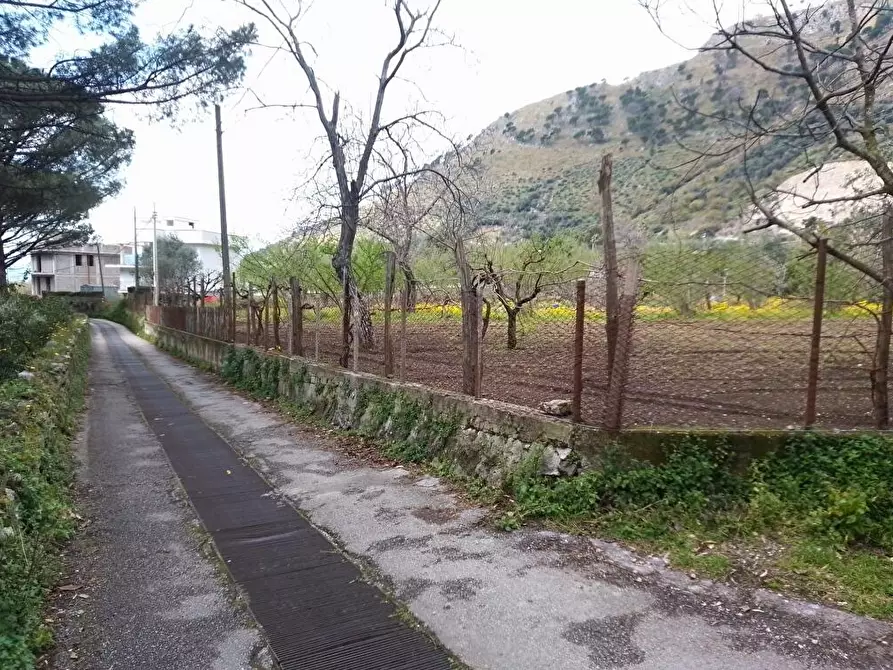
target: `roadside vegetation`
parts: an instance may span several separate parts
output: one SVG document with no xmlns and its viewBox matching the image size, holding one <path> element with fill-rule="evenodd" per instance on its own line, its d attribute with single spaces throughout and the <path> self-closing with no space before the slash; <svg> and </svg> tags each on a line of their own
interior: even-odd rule
<svg viewBox="0 0 893 670">
<path fill-rule="evenodd" d="M 89 342 L 86 319 L 73 316 L 63 302 L 50 299 L 36 300 L 13 295 L 0 298 L 0 356 L 2 367 L 0 378 L 0 666 L 5 670 L 24 670 L 32 667 L 36 656 L 52 644 L 52 636 L 43 619 L 44 597 L 58 575 L 60 546 L 74 533 L 77 518 L 71 506 L 70 490 L 73 474 L 70 446 L 84 399 Z"/>
<path fill-rule="evenodd" d="M 42 348 L 56 329 L 70 320 L 72 314 L 67 302 L 62 299 L 54 298 L 39 301 L 33 298 L 15 293 L 0 296 L 0 382 L 4 382 L 14 377 L 25 368 L 25 364 Z"/>
<path fill-rule="evenodd" d="M 130 308 L 130 303 L 126 300 L 120 300 L 103 310 L 99 316 L 104 319 L 118 323 L 124 326 L 137 335 L 144 336 L 144 327 L 145 317 L 137 314 Z"/>
<path fill-rule="evenodd" d="M 762 586 L 825 602 L 856 613 L 883 619 L 893 619 L 893 441 L 884 435 L 792 435 L 781 451 L 753 462 L 745 473 L 733 472 L 728 450 L 709 448 L 694 437 L 665 445 L 666 461 L 658 466 L 630 459 L 619 449 L 607 451 L 596 468 L 573 478 L 538 477 L 539 455 L 528 458 L 507 484 L 496 524 L 509 531 L 528 521 L 539 520 L 568 532 L 590 534 L 619 541 L 646 552 L 665 556 L 672 566 L 702 576 L 750 586 Z"/>
</svg>

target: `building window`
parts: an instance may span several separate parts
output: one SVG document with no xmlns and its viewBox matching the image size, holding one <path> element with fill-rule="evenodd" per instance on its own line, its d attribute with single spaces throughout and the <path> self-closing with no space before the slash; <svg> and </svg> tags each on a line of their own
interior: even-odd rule
<svg viewBox="0 0 893 670">
<path fill-rule="evenodd" d="M 166 223 L 168 227 L 173 227 L 175 222 L 174 220 L 170 219 L 171 220 L 167 220 Z"/>
<path fill-rule="evenodd" d="M 75 265 L 78 266 L 82 266 L 83 262 L 82 255 L 76 253 L 75 258 Z"/>
<path fill-rule="evenodd" d="M 93 255 L 89 255 L 87 256 L 88 262 L 88 266 L 94 266 L 94 257 Z"/>
<path fill-rule="evenodd" d="M 42 259 L 41 255 L 37 254 L 36 259 L 37 272 L 42 272 Z"/>
</svg>

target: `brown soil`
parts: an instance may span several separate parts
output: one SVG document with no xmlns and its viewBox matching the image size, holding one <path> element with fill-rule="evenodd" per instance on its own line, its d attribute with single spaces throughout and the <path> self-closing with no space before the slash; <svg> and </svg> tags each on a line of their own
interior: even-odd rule
<svg viewBox="0 0 893 670">
<path fill-rule="evenodd" d="M 638 321 L 634 331 L 628 384 L 624 402 L 624 426 L 663 426 L 742 429 L 801 427 L 805 408 L 811 324 L 809 320 L 668 320 Z M 572 397 L 573 324 L 569 322 L 542 322 L 521 327 L 516 350 L 507 350 L 504 322 L 490 323 L 483 351 L 483 397 L 535 408 L 545 400 Z M 869 382 L 874 325 L 870 319 L 831 318 L 824 323 L 818 397 L 819 427 L 848 429 L 871 427 L 871 404 Z M 459 393 L 462 383 L 460 325 L 457 319 L 444 318 L 407 325 L 405 366 L 398 322 L 394 324 L 396 378 Z M 587 322 L 584 341 L 584 391 L 582 401 L 584 422 L 598 425 L 603 420 L 606 379 L 605 335 L 603 323 Z M 318 360 L 337 364 L 340 347 L 340 331 L 334 322 L 319 325 Z M 376 323 L 374 349 L 359 352 L 360 371 L 383 374 L 383 326 Z M 316 323 L 306 325 L 303 342 L 306 356 L 316 358 Z M 288 343 L 284 324 L 279 338 L 283 347 Z"/>
</svg>

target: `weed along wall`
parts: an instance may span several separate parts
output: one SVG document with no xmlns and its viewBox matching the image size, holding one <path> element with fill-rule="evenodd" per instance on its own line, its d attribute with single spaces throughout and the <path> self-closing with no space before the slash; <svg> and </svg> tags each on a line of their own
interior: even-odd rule
<svg viewBox="0 0 893 670">
<path fill-rule="evenodd" d="M 680 437 L 679 431 L 631 430 L 612 435 L 595 428 L 558 420 L 518 406 L 469 397 L 338 368 L 230 344 L 155 325 L 154 331 L 159 347 L 213 368 L 232 384 L 265 398 L 282 400 L 337 427 L 388 442 L 394 454 L 404 460 L 419 461 L 434 457 L 449 461 L 465 475 L 481 477 L 494 486 L 505 482 L 531 454 L 538 458 L 540 474 L 572 476 L 594 465 L 607 446 L 620 442 L 631 457 L 656 464 L 664 459 L 663 442 Z M 751 459 L 779 448 L 789 433 L 761 433 L 733 434 L 718 432 L 699 432 L 700 440 L 731 448 L 735 468 L 743 471 Z"/>
</svg>

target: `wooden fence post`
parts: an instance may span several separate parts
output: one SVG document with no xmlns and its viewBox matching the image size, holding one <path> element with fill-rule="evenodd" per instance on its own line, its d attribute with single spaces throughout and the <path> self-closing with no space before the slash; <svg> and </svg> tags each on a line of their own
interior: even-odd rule
<svg viewBox="0 0 893 670">
<path fill-rule="evenodd" d="M 617 343 L 605 401 L 605 411 L 604 426 L 606 430 L 616 431 L 622 429 L 622 420 L 632 343 L 632 335 L 636 302 L 637 303 L 640 268 L 637 258 L 630 258 L 624 273 L 624 289 L 618 302 Z"/>
<path fill-rule="evenodd" d="M 389 378 L 394 376 L 394 355 L 391 328 L 391 315 L 393 304 L 394 286 L 394 282 L 396 267 L 396 254 L 392 251 L 388 251 L 386 255 L 385 280 L 384 311 L 384 340 L 383 344 L 384 352 L 384 376 Z"/>
<path fill-rule="evenodd" d="M 883 294 L 880 317 L 878 321 L 875 348 L 872 365 L 872 399 L 875 428 L 885 430 L 889 429 L 890 417 L 888 380 L 889 374 L 891 334 L 893 330 L 893 261 L 893 211 L 888 207 L 882 218 L 882 241 L 880 245 L 882 266 L 882 288 Z"/>
<path fill-rule="evenodd" d="M 463 290 L 461 296 L 462 322 L 463 356 L 463 393 L 473 396 L 477 395 L 477 383 L 478 379 L 477 370 L 479 342 L 479 328 L 477 306 L 477 293 L 475 288 L 468 290 Z"/>
<path fill-rule="evenodd" d="M 572 421 L 579 423 L 582 419 L 583 363 L 585 301 L 586 279 L 578 279 L 576 285 L 576 307 L 574 341 L 573 380 L 572 415 Z"/>
<path fill-rule="evenodd" d="M 304 357 L 303 342 L 303 295 L 300 283 L 297 278 L 293 277 L 289 279 L 291 298 L 291 306 L 290 310 L 291 324 L 290 353 L 295 356 Z"/>
<path fill-rule="evenodd" d="M 276 278 L 271 278 L 272 290 L 272 311 L 273 333 L 273 345 L 276 350 L 281 350 L 281 343 L 279 331 L 281 319 L 278 286 Z"/>
<path fill-rule="evenodd" d="M 613 371 L 619 333 L 619 309 L 618 266 L 612 201 L 611 185 L 613 166 L 612 154 L 608 153 L 603 157 L 598 180 L 598 187 L 602 202 L 602 219 L 603 241 L 605 261 L 607 365 L 608 385 Z"/>
<path fill-rule="evenodd" d="M 820 239 L 816 247 L 817 251 L 817 260 L 815 282 L 812 331 L 811 335 L 807 387 L 806 409 L 804 419 L 804 428 L 810 428 L 816 423 L 817 397 L 820 357 L 821 337 L 824 307 L 825 281 L 827 262 L 827 245 L 825 239 Z"/>
</svg>

